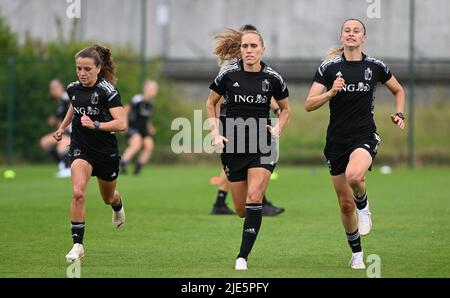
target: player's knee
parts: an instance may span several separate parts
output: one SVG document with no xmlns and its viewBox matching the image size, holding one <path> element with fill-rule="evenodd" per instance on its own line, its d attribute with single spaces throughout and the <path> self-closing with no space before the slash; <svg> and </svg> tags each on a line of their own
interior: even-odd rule
<svg viewBox="0 0 450 298">
<path fill-rule="evenodd" d="M 73 200 L 74 201 L 78 203 L 83 202 L 85 199 L 85 192 L 80 188 L 75 187 L 73 190 L 72 198 Z"/>
<path fill-rule="evenodd" d="M 341 203 L 340 206 L 341 213 L 346 215 L 350 215 L 354 213 L 355 211 L 355 203 L 354 205 L 353 201 L 348 201 L 350 202 Z"/>
<path fill-rule="evenodd" d="M 104 202 L 106 205 L 110 205 L 114 203 L 116 201 L 118 202 L 120 199 L 120 195 L 118 191 L 114 191 L 114 194 L 110 196 L 102 197 L 104 201 Z"/>
<path fill-rule="evenodd" d="M 346 173 L 346 178 L 349 185 L 353 188 L 357 187 L 362 183 L 364 179 L 364 175 L 360 173 L 354 172 L 349 172 L 351 173 Z"/>
<path fill-rule="evenodd" d="M 254 204 L 261 203 L 263 195 L 261 191 L 259 191 L 255 190 L 257 191 L 252 191 L 247 194 L 247 202 L 250 203 Z"/>
<path fill-rule="evenodd" d="M 114 200 L 114 196 L 109 196 L 107 197 L 103 197 L 104 203 L 107 205 L 111 205 Z"/>
</svg>

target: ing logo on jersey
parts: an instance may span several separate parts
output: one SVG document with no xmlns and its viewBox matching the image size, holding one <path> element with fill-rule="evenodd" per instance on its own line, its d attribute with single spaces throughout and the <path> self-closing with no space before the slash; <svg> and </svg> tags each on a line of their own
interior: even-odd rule
<svg viewBox="0 0 450 298">
<path fill-rule="evenodd" d="M 238 103 L 240 102 L 253 104 L 252 103 L 258 104 L 261 103 L 263 103 L 263 104 L 268 102 L 268 100 L 267 96 L 259 94 L 258 95 L 257 93 L 256 98 L 252 95 L 234 95 L 234 102 Z"/>
<path fill-rule="evenodd" d="M 359 82 L 356 84 L 344 84 L 342 91 L 355 92 L 366 92 L 370 90 L 370 85 L 367 83 Z"/>
<path fill-rule="evenodd" d="M 77 107 L 73 106 L 73 110 L 74 114 L 83 115 L 83 114 L 90 115 L 98 115 L 100 114 L 100 110 L 96 107 L 87 106 L 86 108 L 84 107 Z"/>
</svg>

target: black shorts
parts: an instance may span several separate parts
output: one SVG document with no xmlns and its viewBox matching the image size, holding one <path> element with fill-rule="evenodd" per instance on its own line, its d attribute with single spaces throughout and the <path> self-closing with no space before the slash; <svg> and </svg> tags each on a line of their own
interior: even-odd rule
<svg viewBox="0 0 450 298">
<path fill-rule="evenodd" d="M 137 133 L 138 134 L 143 138 L 147 137 L 148 136 L 152 137 L 148 130 L 146 129 L 139 129 L 130 127 L 127 132 L 126 135 L 127 139 L 131 138 L 132 136 L 133 135 Z"/>
<path fill-rule="evenodd" d="M 243 181 L 247 179 L 247 173 L 248 169 L 253 168 L 265 168 L 272 173 L 276 166 L 276 162 L 274 158 L 270 157 L 265 154 L 254 153 L 250 154 L 241 153 L 237 154 L 230 154 L 222 153 L 221 156 L 223 167 L 229 181 L 234 182 Z"/>
<path fill-rule="evenodd" d="M 330 175 L 335 176 L 344 173 L 348 164 L 350 155 L 354 150 L 358 148 L 362 148 L 368 151 L 371 156 L 373 161 L 377 153 L 380 142 L 381 144 L 381 139 L 377 133 L 364 137 L 359 138 L 347 143 L 329 142 L 327 141 L 324 151 L 325 156 L 329 167 Z M 371 170 L 372 165 L 368 168 Z"/>
<path fill-rule="evenodd" d="M 95 158 L 86 152 L 84 152 L 80 149 L 75 147 L 71 147 L 69 151 L 70 163 L 77 159 L 82 159 L 88 162 L 93 168 L 91 176 L 96 176 L 101 179 L 107 181 L 112 181 L 116 180 L 119 174 L 120 154 L 114 154 L 116 155 L 111 157 L 105 158 Z"/>
</svg>

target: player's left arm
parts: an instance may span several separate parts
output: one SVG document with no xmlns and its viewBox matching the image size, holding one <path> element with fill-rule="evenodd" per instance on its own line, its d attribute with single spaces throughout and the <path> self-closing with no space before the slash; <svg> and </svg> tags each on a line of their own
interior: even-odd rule
<svg viewBox="0 0 450 298">
<path fill-rule="evenodd" d="M 276 100 L 272 97 L 271 99 L 270 106 L 271 110 L 272 110 L 278 118 L 280 115 L 281 110 Z"/>
<path fill-rule="evenodd" d="M 290 110 L 289 101 L 287 97 L 286 98 L 279 100 L 277 100 L 277 103 L 280 109 L 279 118 L 279 119 L 276 125 L 272 127 L 272 126 L 267 125 L 268 128 L 273 137 L 278 138 L 281 136 L 281 133 L 284 128 L 288 122 L 290 117 Z"/>
<path fill-rule="evenodd" d="M 393 123 L 397 125 L 399 128 L 403 129 L 405 126 L 404 112 L 405 106 L 405 93 L 403 88 L 401 85 L 393 75 L 389 80 L 385 82 L 385 84 L 395 97 L 395 109 L 396 113 L 393 115 L 391 115 L 391 119 Z"/>
</svg>

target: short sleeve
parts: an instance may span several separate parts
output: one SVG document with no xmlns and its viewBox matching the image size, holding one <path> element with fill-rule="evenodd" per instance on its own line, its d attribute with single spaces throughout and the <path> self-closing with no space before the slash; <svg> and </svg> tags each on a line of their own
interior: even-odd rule
<svg viewBox="0 0 450 298">
<path fill-rule="evenodd" d="M 209 87 L 210 89 L 214 91 L 218 94 L 223 96 L 226 92 L 225 83 L 225 76 L 220 76 L 222 77 L 217 76 L 214 81 Z"/>
<path fill-rule="evenodd" d="M 388 66 L 383 63 L 383 65 L 379 65 L 379 81 L 383 84 L 387 82 L 392 76 L 392 75 Z"/>
<path fill-rule="evenodd" d="M 286 98 L 289 97 L 289 91 L 286 83 L 281 77 L 280 79 L 276 79 L 274 85 L 273 96 L 275 99 L 276 100 L 281 100 Z"/>
<path fill-rule="evenodd" d="M 313 81 L 314 81 L 321 84 L 325 86 L 327 86 L 327 80 L 326 82 L 325 72 L 321 71 L 319 66 L 316 72 Z"/>
<path fill-rule="evenodd" d="M 122 106 L 120 92 L 119 94 L 118 90 L 114 89 L 113 91 L 106 95 L 106 105 L 108 109 L 111 108 Z"/>
</svg>

